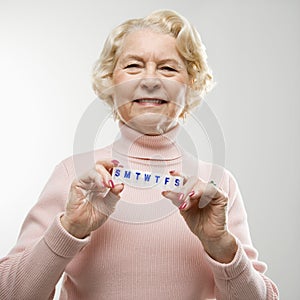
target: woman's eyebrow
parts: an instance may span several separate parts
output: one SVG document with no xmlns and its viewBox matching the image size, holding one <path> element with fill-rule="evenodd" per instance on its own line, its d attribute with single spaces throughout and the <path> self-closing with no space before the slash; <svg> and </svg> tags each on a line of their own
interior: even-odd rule
<svg viewBox="0 0 300 300">
<path fill-rule="evenodd" d="M 182 68 L 184 67 L 183 62 L 182 64 L 179 60 L 172 58 L 166 58 L 158 61 L 159 64 L 164 64 L 169 63 L 177 66 Z M 123 61 L 123 62 L 129 60 L 144 61 L 144 60 L 141 56 L 134 54 L 129 54 L 125 56 L 120 60 Z"/>
<path fill-rule="evenodd" d="M 167 63 L 173 64 L 178 66 L 182 66 L 181 62 L 175 59 L 171 58 L 165 58 L 167 59 L 163 59 L 159 61 L 159 64 L 169 64 Z"/>
<path fill-rule="evenodd" d="M 143 61 L 143 58 L 137 55 L 129 54 L 125 56 L 121 59 L 121 61 L 130 60 L 134 60 Z"/>
</svg>

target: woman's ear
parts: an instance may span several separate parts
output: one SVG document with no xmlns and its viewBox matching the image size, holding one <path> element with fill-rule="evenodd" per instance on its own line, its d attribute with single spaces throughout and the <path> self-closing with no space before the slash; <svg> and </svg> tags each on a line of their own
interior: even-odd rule
<svg viewBox="0 0 300 300">
<path fill-rule="evenodd" d="M 188 113 L 188 108 L 187 104 L 186 104 L 179 116 L 179 118 L 182 118 L 180 119 L 185 120 Z"/>
<path fill-rule="evenodd" d="M 116 121 L 120 120 L 120 116 L 115 106 L 114 105 L 113 103 L 112 108 L 112 112 L 114 121 Z"/>
<path fill-rule="evenodd" d="M 192 75 L 189 75 L 188 86 L 189 89 L 193 89 L 195 81 L 196 81 L 196 77 L 195 79 Z"/>
</svg>

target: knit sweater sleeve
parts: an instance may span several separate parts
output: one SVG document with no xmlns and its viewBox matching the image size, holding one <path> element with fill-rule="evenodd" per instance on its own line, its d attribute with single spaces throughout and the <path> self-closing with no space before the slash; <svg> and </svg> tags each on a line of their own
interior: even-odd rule
<svg viewBox="0 0 300 300">
<path fill-rule="evenodd" d="M 246 213 L 240 191 L 234 177 L 228 172 L 229 207 L 228 218 L 228 229 L 235 237 L 237 242 L 238 248 L 237 252 L 233 260 L 228 264 L 223 264 L 215 261 L 206 254 L 207 261 L 214 275 L 216 290 L 216 299 L 221 300 L 271 300 L 279 299 L 279 293 L 275 284 L 264 274 L 267 268 L 265 263 L 258 261 L 258 253 L 252 245 L 247 219 Z"/>
<path fill-rule="evenodd" d="M 24 221 L 16 246 L 12 249 L 8 255 L 0 260 L 0 299 L 4 300 L 8 300 L 16 299 L 20 300 L 31 299 L 52 299 L 55 291 L 55 286 L 62 274 L 66 266 L 72 259 L 88 242 L 89 238 L 81 240 L 72 236 L 65 231 L 60 222 L 60 217 L 63 212 L 71 181 L 67 171 L 63 162 L 55 167 L 55 169 L 40 196 L 39 200 L 29 213 Z"/>
</svg>

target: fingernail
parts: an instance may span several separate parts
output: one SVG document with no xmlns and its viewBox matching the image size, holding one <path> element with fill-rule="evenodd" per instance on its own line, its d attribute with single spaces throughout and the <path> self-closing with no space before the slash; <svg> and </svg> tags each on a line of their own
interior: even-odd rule
<svg viewBox="0 0 300 300">
<path fill-rule="evenodd" d="M 185 202 L 183 203 L 179 206 L 179 209 L 182 210 L 187 206 L 187 203 Z"/>
<path fill-rule="evenodd" d="M 170 170 L 169 173 L 174 173 L 176 171 L 174 170 Z"/>
<path fill-rule="evenodd" d="M 183 200 L 184 196 L 183 192 L 182 194 L 181 192 L 179 195 L 179 201 L 181 202 Z"/>
<path fill-rule="evenodd" d="M 113 188 L 114 188 L 114 184 L 112 180 L 109 180 L 108 182 L 110 187 Z"/>
<path fill-rule="evenodd" d="M 192 191 L 187 195 L 190 197 L 192 197 L 195 193 L 196 192 Z"/>
<path fill-rule="evenodd" d="M 119 161 L 114 159 L 115 160 L 111 160 L 111 161 L 114 165 L 118 165 L 119 163 Z"/>
</svg>

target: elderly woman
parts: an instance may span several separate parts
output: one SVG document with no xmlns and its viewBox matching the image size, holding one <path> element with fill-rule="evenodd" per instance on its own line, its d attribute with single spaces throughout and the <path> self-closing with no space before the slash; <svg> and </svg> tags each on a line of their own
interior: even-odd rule
<svg viewBox="0 0 300 300">
<path fill-rule="evenodd" d="M 99 97 L 111 105 L 115 117 L 120 123 L 120 137 L 111 145 L 93 152 L 94 164 L 90 164 L 91 153 L 84 153 L 65 159 L 56 167 L 39 200 L 29 213 L 23 225 L 17 244 L 1 262 L 0 299 L 49 299 L 53 297 L 58 280 L 64 275 L 60 299 L 239 299 L 278 299 L 278 291 L 273 282 L 264 275 L 267 266 L 257 260 L 257 252 L 252 246 L 242 199 L 236 182 L 230 173 L 222 168 L 222 175 L 217 183 L 211 182 L 212 165 L 196 159 L 186 152 L 175 141 L 180 130 L 179 119 L 198 103 L 197 99 L 205 94 L 212 80 L 206 61 L 205 51 L 197 32 L 184 18 L 172 11 L 157 11 L 145 18 L 130 20 L 117 27 L 109 36 L 94 70 L 94 88 Z"/>
</svg>

